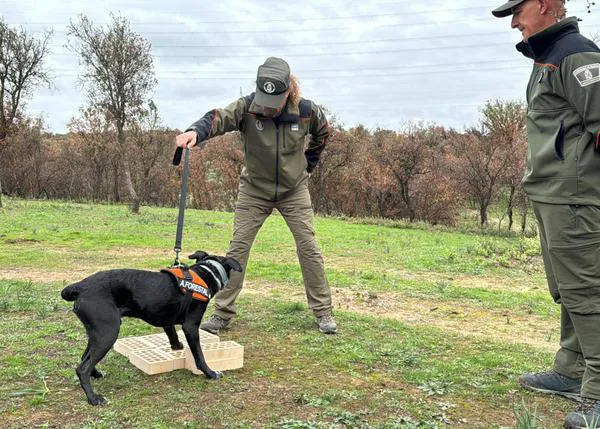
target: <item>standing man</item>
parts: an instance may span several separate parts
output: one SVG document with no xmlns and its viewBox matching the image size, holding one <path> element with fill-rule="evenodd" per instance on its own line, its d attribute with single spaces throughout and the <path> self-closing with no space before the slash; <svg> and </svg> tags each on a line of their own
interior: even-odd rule
<svg viewBox="0 0 600 429">
<path fill-rule="evenodd" d="M 523 39 L 517 46 L 517 50 L 535 61 L 527 89 L 528 143 L 527 168 L 524 179 L 524 186 L 538 221 L 543 259 L 550 292 L 554 300 L 561 305 L 561 331 L 560 346 L 551 371 L 524 375 L 519 380 L 521 386 L 532 390 L 571 397 L 581 395 L 582 401 L 576 411 L 568 414 L 565 423 L 566 428 L 600 427 L 600 422 L 588 427 L 589 422 L 600 420 L 600 50 L 594 43 L 580 35 L 576 17 L 566 18 L 564 0 L 511 0 L 491 12 L 497 17 L 513 16 L 511 26 L 522 33 Z"/>
<path fill-rule="evenodd" d="M 302 272 L 309 308 L 314 312 L 319 330 L 327 334 L 337 333 L 337 327 L 332 315 L 332 300 L 324 269 L 323 258 L 315 240 L 312 205 L 308 188 L 308 177 L 317 164 L 321 153 L 330 135 L 328 122 L 321 108 L 312 102 L 301 98 L 298 81 L 290 72 L 289 65 L 281 58 L 270 57 L 258 68 L 256 92 L 240 98 L 225 108 L 211 110 L 176 138 L 176 146 L 184 148 L 196 145 L 203 146 L 206 140 L 230 131 L 240 131 L 244 146 L 245 164 L 241 174 L 240 183 L 234 218 L 234 233 L 227 256 L 237 259 L 245 270 L 232 276 L 230 284 L 215 297 L 216 310 L 209 320 L 201 324 L 201 329 L 216 334 L 222 329 L 227 327 L 236 313 L 235 301 L 241 290 L 250 250 L 256 236 L 267 217 L 276 209 L 280 212 L 293 235 Z M 305 151 L 305 138 L 309 134 L 310 141 Z"/>
</svg>

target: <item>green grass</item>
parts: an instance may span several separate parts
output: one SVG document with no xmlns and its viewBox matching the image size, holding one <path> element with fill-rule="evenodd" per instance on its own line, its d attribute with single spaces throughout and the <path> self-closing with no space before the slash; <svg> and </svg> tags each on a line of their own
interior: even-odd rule
<svg viewBox="0 0 600 429">
<path fill-rule="evenodd" d="M 255 241 L 247 274 L 248 285 L 238 301 L 239 315 L 222 337 L 245 345 L 244 369 L 229 372 L 220 381 L 209 381 L 182 370 L 150 377 L 135 368 L 123 356 L 111 351 L 100 365 L 107 377 L 93 382 L 95 390 L 109 398 L 108 406 L 89 407 L 73 373 L 85 345 L 85 331 L 59 293 L 64 286 L 98 270 L 118 267 L 158 269 L 171 263 L 177 213 L 173 208 L 144 208 L 139 216 L 130 215 L 126 206 L 4 199 L 6 207 L 0 210 L 0 369 L 0 419 L 2 427 L 131 428 L 355 428 L 441 428 L 450 425 L 463 428 L 515 428 L 524 417 L 544 428 L 558 428 L 573 403 L 520 391 L 515 380 L 521 372 L 547 368 L 552 362 L 554 342 L 547 330 L 558 327 L 558 310 L 546 293 L 538 245 L 534 238 L 483 235 L 426 227 L 409 227 L 370 220 L 362 222 L 316 217 L 317 237 L 324 255 L 341 333 L 333 337 L 319 334 L 306 304 L 292 237 L 280 216 L 271 216 Z M 197 249 L 224 254 L 231 236 L 232 214 L 187 210 L 183 244 L 187 254 Z M 124 319 L 120 336 L 161 332 L 138 320 Z M 515 334 L 502 335 L 507 328 Z M 488 327 L 482 335 L 476 329 Z"/>
</svg>

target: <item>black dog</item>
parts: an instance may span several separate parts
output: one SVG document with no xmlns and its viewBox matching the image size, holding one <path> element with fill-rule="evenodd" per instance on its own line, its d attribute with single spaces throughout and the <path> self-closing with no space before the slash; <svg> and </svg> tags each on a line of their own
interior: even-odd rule
<svg viewBox="0 0 600 429">
<path fill-rule="evenodd" d="M 188 344 L 195 360 L 196 365 L 208 378 L 219 379 L 222 373 L 211 370 L 206 364 L 199 341 L 199 326 L 209 300 L 228 283 L 231 270 L 242 271 L 240 264 L 233 258 L 214 256 L 198 251 L 188 257 L 197 261 L 189 267 L 208 288 L 194 286 L 187 282 L 191 277 L 191 273 L 179 283 L 169 272 L 155 272 L 127 269 L 121 269 L 99 272 L 65 288 L 61 293 L 62 298 L 68 301 L 75 301 L 73 310 L 85 327 L 88 337 L 88 344 L 83 354 L 81 363 L 76 368 L 77 376 L 90 404 L 97 405 L 104 403 L 104 398 L 94 392 L 90 383 L 90 377 L 99 378 L 103 376 L 95 367 L 117 340 L 122 316 L 139 318 L 154 326 L 163 327 L 173 350 L 183 349 L 183 344 L 179 341 L 174 325 L 181 324 Z M 192 290 L 186 289 L 189 285 Z"/>
</svg>

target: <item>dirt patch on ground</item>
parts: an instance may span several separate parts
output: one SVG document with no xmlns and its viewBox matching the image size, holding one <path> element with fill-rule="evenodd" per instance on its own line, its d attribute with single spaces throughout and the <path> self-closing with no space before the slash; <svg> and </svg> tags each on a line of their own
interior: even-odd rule
<svg viewBox="0 0 600 429">
<path fill-rule="evenodd" d="M 393 292 L 376 293 L 343 288 L 332 288 L 333 299 L 335 308 L 364 315 L 382 317 L 400 321 L 411 326 L 421 326 L 436 327 L 456 334 L 531 346 L 552 352 L 557 349 L 559 330 L 558 323 L 550 325 L 534 315 L 515 315 L 508 311 L 497 311 L 468 306 L 458 302 L 437 302 L 408 298 Z M 268 295 L 280 294 L 299 302 L 305 301 L 304 290 L 287 285 L 262 283 L 258 284 L 248 282 L 241 293 Z"/>
<path fill-rule="evenodd" d="M 367 315 L 375 315 L 401 321 L 410 325 L 419 325 L 434 326 L 461 335 L 473 336 L 485 339 L 494 339 L 509 343 L 525 344 L 551 351 L 557 348 L 558 323 L 554 329 L 550 329 L 537 317 L 532 315 L 524 316 L 513 315 L 510 311 L 495 311 L 467 306 L 458 302 L 433 302 L 401 297 L 395 293 L 381 293 L 373 294 L 366 292 L 357 292 L 345 289 L 334 289 L 337 307 L 349 311 Z"/>
<path fill-rule="evenodd" d="M 425 282 L 450 286 L 454 285 L 464 288 L 481 288 L 489 290 L 517 292 L 527 292 L 534 290 L 543 289 L 545 282 L 539 277 L 521 277 L 517 279 L 511 279 L 510 277 L 492 276 L 471 276 L 462 274 L 450 275 L 442 273 L 430 272 L 414 272 L 396 269 L 388 272 L 397 277 L 408 280 Z"/>
<path fill-rule="evenodd" d="M 35 243 L 39 243 L 40 241 L 35 239 L 19 238 L 17 239 L 7 239 L 3 241 L 7 244 L 22 244 Z"/>
<path fill-rule="evenodd" d="M 534 315 L 516 315 L 507 310 L 497 311 L 464 305 L 464 303 L 448 301 L 442 302 L 410 298 L 394 292 L 372 292 L 350 288 L 332 288 L 335 308 L 345 311 L 397 320 L 412 326 L 432 326 L 458 334 L 519 344 L 525 344 L 549 351 L 556 351 L 558 340 L 558 324 L 549 324 Z M 19 268 L 1 270 L 0 279 L 7 280 L 30 280 L 34 282 L 60 282 L 71 283 L 79 280 L 91 274 L 93 270 L 45 271 Z M 430 281 L 445 281 L 460 287 L 484 287 L 490 289 L 515 291 L 515 287 L 508 287 L 506 278 L 457 276 L 451 277 L 436 274 L 420 275 L 406 272 L 407 277 L 426 279 Z M 242 293 L 273 295 L 280 293 L 290 299 L 304 303 L 305 297 L 303 289 L 284 284 L 248 282 Z M 144 255 L 144 249 L 118 249 L 114 253 Z M 156 249 L 147 249 L 147 254 L 156 254 Z M 522 286 L 530 291 L 533 286 L 530 284 Z M 165 252 L 166 257 L 172 252 Z"/>
<path fill-rule="evenodd" d="M 40 270 L 29 268 L 5 268 L 0 271 L 0 280 L 20 280 L 36 282 L 59 282 L 63 281 L 67 283 L 76 282 L 98 271 L 102 270 L 118 268 L 124 268 L 127 261 L 135 258 L 139 260 L 149 257 L 165 258 L 165 262 L 174 260 L 174 254 L 172 250 L 149 248 L 137 248 L 119 247 L 106 250 L 102 252 L 103 260 L 96 261 L 96 263 L 86 263 L 85 267 L 80 267 L 76 266 L 71 269 L 53 269 L 52 271 Z M 73 253 L 71 249 L 56 247 L 52 250 L 56 252 Z M 186 257 L 182 256 L 182 260 Z"/>
<path fill-rule="evenodd" d="M 38 282 L 59 282 L 63 281 L 67 283 L 75 282 L 84 278 L 93 273 L 89 270 L 81 270 L 75 269 L 67 271 L 44 271 L 28 269 L 16 268 L 3 269 L 0 273 L 0 280 L 14 280 Z"/>
<path fill-rule="evenodd" d="M 454 277 L 446 277 L 447 281 L 451 284 L 455 284 L 463 288 L 481 288 L 489 290 L 519 292 L 529 292 L 533 290 L 537 290 L 544 291 L 546 287 L 545 281 L 539 277 L 513 279 L 505 277 L 498 277 L 488 276 L 484 277 L 472 276 L 458 275 Z"/>
<path fill-rule="evenodd" d="M 103 254 L 113 256 L 122 257 L 126 257 L 126 259 L 130 257 L 163 257 L 168 260 L 174 259 L 174 254 L 173 250 L 168 249 L 148 248 L 126 247 L 113 247 L 115 248 L 108 249 L 103 252 Z M 189 252 L 181 255 L 181 259 L 184 260 L 187 258 L 187 255 L 193 252 Z"/>
</svg>

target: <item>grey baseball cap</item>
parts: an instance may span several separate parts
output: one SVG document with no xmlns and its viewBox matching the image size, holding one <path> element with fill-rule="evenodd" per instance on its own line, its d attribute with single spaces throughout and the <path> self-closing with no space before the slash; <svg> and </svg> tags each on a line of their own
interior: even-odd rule
<svg viewBox="0 0 600 429">
<path fill-rule="evenodd" d="M 257 88 L 254 101 L 260 106 L 271 108 L 279 108 L 283 103 L 285 96 L 285 92 L 289 89 L 290 81 L 290 68 L 287 62 L 282 59 L 274 57 L 269 57 L 263 65 L 259 66 L 257 74 Z"/>
<path fill-rule="evenodd" d="M 527 0 L 510 0 L 505 3 L 499 7 L 493 10 L 492 13 L 495 17 L 501 18 L 506 17 L 512 14 L 512 9 Z"/>
</svg>

